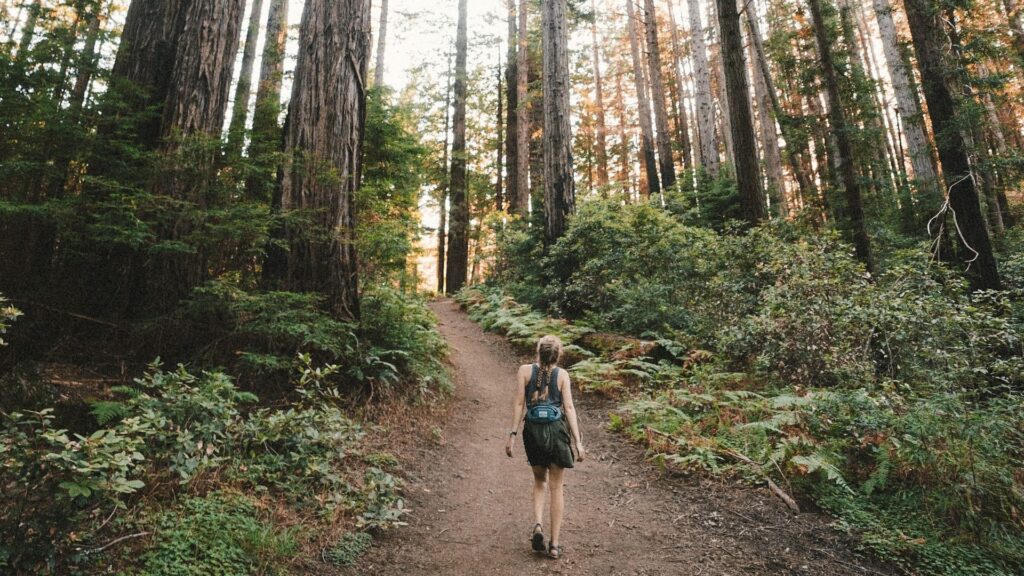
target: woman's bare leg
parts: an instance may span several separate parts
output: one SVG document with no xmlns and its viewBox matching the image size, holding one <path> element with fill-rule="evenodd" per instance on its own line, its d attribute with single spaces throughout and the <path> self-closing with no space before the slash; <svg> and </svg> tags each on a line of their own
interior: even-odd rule
<svg viewBox="0 0 1024 576">
<path fill-rule="evenodd" d="M 545 491 L 548 474 L 548 469 L 541 466 L 532 466 L 534 476 L 533 495 L 533 504 L 535 520 L 535 524 L 543 524 L 543 515 Z"/>
<path fill-rule="evenodd" d="M 552 465 L 550 471 L 550 486 L 551 502 L 550 506 L 551 526 L 551 533 L 550 542 L 552 546 L 557 546 L 560 542 L 559 537 L 562 524 L 564 505 L 563 484 L 564 468 L 560 467 L 556 465 Z"/>
</svg>

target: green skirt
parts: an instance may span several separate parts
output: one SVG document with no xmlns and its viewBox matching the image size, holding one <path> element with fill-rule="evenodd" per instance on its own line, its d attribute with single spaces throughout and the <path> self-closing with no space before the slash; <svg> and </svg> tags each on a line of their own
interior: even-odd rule
<svg viewBox="0 0 1024 576">
<path fill-rule="evenodd" d="M 570 435 L 565 419 L 545 424 L 525 422 L 523 433 L 523 442 L 529 464 L 535 466 L 549 467 L 553 464 L 563 468 L 574 468 L 574 458 L 571 447 Z"/>
</svg>

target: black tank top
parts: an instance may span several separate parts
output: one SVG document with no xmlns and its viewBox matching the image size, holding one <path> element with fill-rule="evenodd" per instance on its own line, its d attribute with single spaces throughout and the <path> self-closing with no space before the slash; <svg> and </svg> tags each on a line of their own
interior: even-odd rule
<svg viewBox="0 0 1024 576">
<path fill-rule="evenodd" d="M 555 366 L 551 371 L 549 382 L 547 382 L 548 390 L 548 394 L 546 399 L 531 403 L 530 400 L 533 396 L 534 392 L 538 391 L 538 387 L 537 383 L 539 371 L 538 365 L 534 364 L 532 367 L 531 377 L 528 385 L 526 389 L 526 401 L 528 406 L 544 403 L 561 407 L 562 403 L 562 398 L 557 383 L 559 368 Z"/>
</svg>

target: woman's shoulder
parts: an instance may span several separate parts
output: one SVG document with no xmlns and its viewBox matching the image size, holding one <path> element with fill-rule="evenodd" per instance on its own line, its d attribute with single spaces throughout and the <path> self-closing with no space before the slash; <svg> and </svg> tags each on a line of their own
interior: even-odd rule
<svg viewBox="0 0 1024 576">
<path fill-rule="evenodd" d="M 524 374 L 524 373 L 528 375 L 532 372 L 534 364 L 523 364 L 519 367 L 518 372 L 520 374 Z"/>
</svg>

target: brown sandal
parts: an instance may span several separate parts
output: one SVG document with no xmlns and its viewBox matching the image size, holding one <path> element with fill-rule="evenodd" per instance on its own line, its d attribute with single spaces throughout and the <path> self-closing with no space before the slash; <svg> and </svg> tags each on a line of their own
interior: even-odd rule
<svg viewBox="0 0 1024 576">
<path fill-rule="evenodd" d="M 551 558 L 556 560 L 560 559 L 563 550 L 562 546 L 549 543 L 547 555 Z"/>
</svg>

